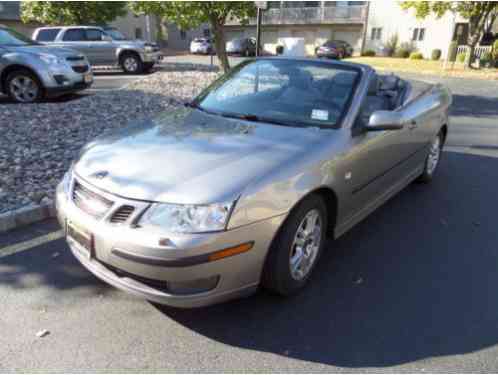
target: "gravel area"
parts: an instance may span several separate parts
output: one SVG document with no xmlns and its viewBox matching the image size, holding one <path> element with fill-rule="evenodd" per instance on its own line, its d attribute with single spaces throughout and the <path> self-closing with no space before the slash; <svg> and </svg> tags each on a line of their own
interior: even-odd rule
<svg viewBox="0 0 498 375">
<path fill-rule="evenodd" d="M 55 187 L 83 145 L 105 131 L 123 126 L 131 121 L 147 118 L 161 111 L 170 109 L 191 98 L 214 79 L 218 74 L 207 67 L 190 64 L 167 64 L 162 70 L 132 84 L 122 90 L 96 94 L 68 101 L 40 103 L 31 105 L 9 104 L 0 104 L 0 213 L 26 206 L 45 202 L 53 198 Z"/>
</svg>

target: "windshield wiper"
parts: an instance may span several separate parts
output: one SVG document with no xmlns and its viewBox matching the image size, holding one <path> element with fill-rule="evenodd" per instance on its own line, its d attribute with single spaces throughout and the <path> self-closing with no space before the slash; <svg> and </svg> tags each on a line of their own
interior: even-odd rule
<svg viewBox="0 0 498 375">
<path fill-rule="evenodd" d="M 280 120 L 272 118 L 260 116 L 252 114 L 243 114 L 227 112 L 223 112 L 219 114 L 224 117 L 233 118 L 254 122 L 260 122 L 273 124 L 277 125 L 286 126 L 300 127 L 303 125 L 296 122 L 285 120 Z"/>
</svg>

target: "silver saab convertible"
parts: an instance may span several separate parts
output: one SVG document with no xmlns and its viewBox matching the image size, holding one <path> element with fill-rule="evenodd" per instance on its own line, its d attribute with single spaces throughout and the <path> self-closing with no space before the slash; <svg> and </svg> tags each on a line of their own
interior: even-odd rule
<svg viewBox="0 0 498 375">
<path fill-rule="evenodd" d="M 341 62 L 307 59 L 263 58 L 245 61 L 214 82 L 194 100 L 181 108 L 101 137 L 85 146 L 57 189 L 58 217 L 66 232 L 69 245 L 76 258 L 91 272 L 109 284 L 152 301 L 179 307 L 197 307 L 252 293 L 260 286 L 285 296 L 298 292 L 305 286 L 324 248 L 326 236 L 336 239 L 414 180 L 429 182 L 436 171 L 448 130 L 448 112 L 452 95 L 443 86 L 401 79 L 394 75 L 379 75 L 369 66 Z"/>
</svg>

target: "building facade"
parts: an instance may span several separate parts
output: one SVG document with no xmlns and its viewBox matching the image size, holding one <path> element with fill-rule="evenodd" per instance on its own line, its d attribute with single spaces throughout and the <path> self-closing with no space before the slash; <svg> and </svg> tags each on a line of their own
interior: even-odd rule
<svg viewBox="0 0 498 375">
<path fill-rule="evenodd" d="M 35 24 L 25 24 L 21 21 L 20 14 L 20 1 L 0 1 L 0 24 L 16 30 L 17 31 L 27 36 L 31 36 L 31 35 L 34 30 L 39 25 Z"/>
<path fill-rule="evenodd" d="M 268 53 L 274 53 L 281 38 L 294 37 L 304 38 L 306 54 L 312 55 L 316 47 L 329 39 L 344 40 L 352 45 L 356 53 L 360 53 L 364 28 L 367 18 L 368 3 L 364 1 L 269 1 L 267 10 L 263 13 L 262 26 L 262 46 Z M 226 26 L 227 40 L 243 37 L 254 37 L 256 33 L 256 19 L 251 19 L 249 25 L 243 27 L 238 21 L 230 21 Z"/>
</svg>

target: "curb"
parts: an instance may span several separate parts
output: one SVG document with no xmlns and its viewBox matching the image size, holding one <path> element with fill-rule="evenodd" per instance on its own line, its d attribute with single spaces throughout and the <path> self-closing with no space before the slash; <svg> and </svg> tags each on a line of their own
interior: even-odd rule
<svg viewBox="0 0 498 375">
<path fill-rule="evenodd" d="M 27 206 L 0 214 L 0 233 L 6 232 L 21 227 L 50 218 L 56 217 L 56 212 L 53 200 L 39 205 L 33 205 Z"/>
</svg>

